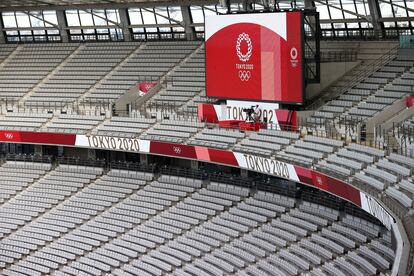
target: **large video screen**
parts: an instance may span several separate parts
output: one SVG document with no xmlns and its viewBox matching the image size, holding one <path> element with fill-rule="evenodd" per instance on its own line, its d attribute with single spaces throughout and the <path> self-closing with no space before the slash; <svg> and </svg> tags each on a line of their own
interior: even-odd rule
<svg viewBox="0 0 414 276">
<path fill-rule="evenodd" d="M 221 15 L 207 16 L 205 22 L 206 74 L 206 90 L 207 96 L 220 98 L 267 101 L 296 104 L 302 104 L 304 92 L 302 56 L 302 29 L 303 22 L 301 12 L 283 12 L 279 13 L 242 14 L 232 15 Z"/>
</svg>

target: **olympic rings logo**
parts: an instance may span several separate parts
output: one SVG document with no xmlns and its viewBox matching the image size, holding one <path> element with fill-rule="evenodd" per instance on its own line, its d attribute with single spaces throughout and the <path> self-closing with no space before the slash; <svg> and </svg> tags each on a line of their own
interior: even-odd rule
<svg viewBox="0 0 414 276">
<path fill-rule="evenodd" d="M 240 80 L 243 81 L 249 81 L 249 80 L 251 77 L 251 72 L 249 71 L 240 71 L 238 72 Z"/>
<path fill-rule="evenodd" d="M 180 147 L 175 146 L 174 145 L 173 150 L 176 154 L 181 154 L 182 151 Z"/>
</svg>

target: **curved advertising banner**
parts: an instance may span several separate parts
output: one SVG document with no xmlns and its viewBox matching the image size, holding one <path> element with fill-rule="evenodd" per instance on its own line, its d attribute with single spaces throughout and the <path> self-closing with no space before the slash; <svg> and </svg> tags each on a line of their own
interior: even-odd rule
<svg viewBox="0 0 414 276">
<path fill-rule="evenodd" d="M 346 182 L 334 178 L 317 171 L 274 159 L 225 150 L 188 145 L 177 144 L 165 142 L 145 140 L 134 138 L 115 137 L 96 135 L 83 135 L 56 133 L 16 131 L 0 130 L 0 142 L 13 143 L 26 143 L 46 145 L 55 145 L 107 150 L 121 151 L 138 153 L 162 155 L 173 157 L 192 159 L 196 160 L 222 164 L 249 170 L 291 180 L 305 184 L 311 185 L 340 197 L 353 203 L 379 219 L 389 230 L 395 222 L 392 216 L 379 204 L 377 200 L 365 194 Z"/>
<path fill-rule="evenodd" d="M 55 133 L 0 130 L 0 142 L 11 143 L 22 143 L 46 145 L 66 146 L 93 149 L 112 150 L 147 154 L 151 154 L 190 159 L 232 166 L 294 181 L 312 186 L 335 195 L 352 203 L 377 218 L 388 230 L 392 230 L 396 238 L 397 245 L 396 258 L 391 275 L 397 275 L 402 252 L 404 245 L 402 234 L 397 222 L 389 212 L 382 206 L 381 202 L 346 182 L 332 177 L 317 171 L 284 162 L 279 160 L 225 150 L 222 150 L 197 146 L 176 144 L 165 142 L 142 140 L 135 138 L 116 137 L 93 135 L 83 135 Z"/>
<path fill-rule="evenodd" d="M 206 71 L 206 90 L 207 96 L 220 98 L 268 101 L 284 103 L 303 104 L 303 86 L 302 54 L 302 29 L 303 21 L 301 12 L 282 12 L 280 13 L 271 13 L 228 15 L 207 16 L 205 23 Z"/>
</svg>

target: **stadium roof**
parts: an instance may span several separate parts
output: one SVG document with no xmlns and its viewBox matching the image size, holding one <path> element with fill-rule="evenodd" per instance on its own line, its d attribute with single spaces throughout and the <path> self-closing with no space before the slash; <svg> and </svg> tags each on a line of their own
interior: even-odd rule
<svg viewBox="0 0 414 276">
<path fill-rule="evenodd" d="M 155 3 L 160 4 L 173 4 L 178 5 L 182 3 L 190 4 L 195 3 L 201 4 L 206 3 L 213 2 L 215 1 L 200 1 L 182 0 L 178 1 L 166 0 L 0 0 L 0 10 L 26 10 L 35 8 L 38 9 L 61 9 L 90 7 L 109 6 L 131 6 L 135 4 L 148 4 L 150 5 Z"/>
<path fill-rule="evenodd" d="M 24 6 L 34 6 L 38 7 L 43 6 L 72 6 L 79 5 L 100 4 L 114 4 L 125 3 L 129 4 L 129 3 L 152 2 L 159 2 L 159 0 L 74 0 L 76 1 L 68 0 L 4 0 L 0 2 L 0 6 L 5 8 L 9 7 Z"/>
<path fill-rule="evenodd" d="M 223 0 L 0 0 L 0 43 L 9 42 L 50 40 L 48 41 L 91 40 L 103 40 L 158 39 L 195 38 L 202 39 L 204 34 L 204 20 L 205 16 L 230 12 L 245 12 L 269 10 L 300 9 L 315 9 L 319 14 L 319 20 L 322 37 L 329 38 L 353 37 L 358 38 L 376 38 L 381 37 L 396 38 L 400 35 L 414 34 L 414 0 L 232 0 L 228 2 Z M 229 6 L 221 5 L 227 2 Z"/>
</svg>

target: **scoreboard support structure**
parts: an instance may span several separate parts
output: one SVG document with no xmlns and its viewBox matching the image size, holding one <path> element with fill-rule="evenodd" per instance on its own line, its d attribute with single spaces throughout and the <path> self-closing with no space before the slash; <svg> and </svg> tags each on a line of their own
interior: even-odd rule
<svg viewBox="0 0 414 276">
<path fill-rule="evenodd" d="M 303 28 L 304 36 L 303 34 L 304 42 L 304 58 L 303 63 L 305 67 L 305 80 L 306 84 L 313 83 L 320 83 L 320 36 L 321 32 L 320 30 L 319 13 L 314 10 L 304 10 L 304 24 Z"/>
</svg>

